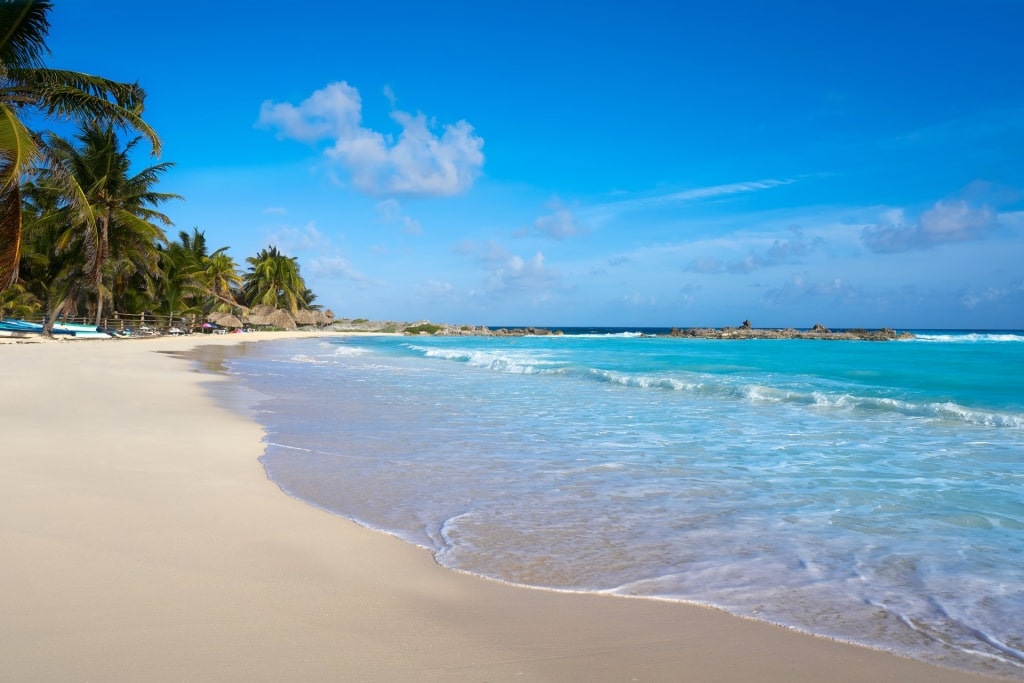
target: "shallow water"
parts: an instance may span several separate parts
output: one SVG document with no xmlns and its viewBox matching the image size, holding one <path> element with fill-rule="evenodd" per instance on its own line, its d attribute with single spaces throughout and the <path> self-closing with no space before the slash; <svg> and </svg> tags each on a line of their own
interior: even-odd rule
<svg viewBox="0 0 1024 683">
<path fill-rule="evenodd" d="M 718 341 L 613 335 L 502 338 L 352 337 L 259 344 L 225 363 L 232 374 L 267 398 L 253 408 L 268 432 L 265 462 L 270 477 L 294 496 L 431 549 L 442 565 L 512 582 L 561 589 L 661 597 L 715 605 L 730 611 L 942 664 L 1019 679 L 1024 668 L 1024 335 L 934 333 L 910 342 Z"/>
</svg>

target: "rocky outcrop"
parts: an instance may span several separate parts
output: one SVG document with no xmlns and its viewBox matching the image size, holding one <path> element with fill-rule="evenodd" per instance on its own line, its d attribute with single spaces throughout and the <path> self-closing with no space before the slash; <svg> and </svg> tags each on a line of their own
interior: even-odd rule
<svg viewBox="0 0 1024 683">
<path fill-rule="evenodd" d="M 850 329 L 838 331 L 832 331 L 819 323 L 809 330 L 799 330 L 792 328 L 753 328 L 747 323 L 740 327 L 708 328 L 673 328 L 669 336 L 708 339 L 800 339 L 887 341 L 914 338 L 912 334 L 905 332 L 898 332 L 889 328 L 871 330 L 861 329 Z"/>
<path fill-rule="evenodd" d="M 803 339 L 887 341 L 901 339 L 912 339 L 913 335 L 887 328 L 874 330 L 852 329 L 833 331 L 818 322 L 810 329 L 800 330 L 793 328 L 754 328 L 748 320 L 738 327 L 712 328 L 708 327 L 674 328 L 666 335 L 648 335 L 689 338 L 742 340 L 747 339 Z M 330 328 L 338 331 L 368 332 L 446 336 L 489 336 L 504 337 L 562 335 L 562 330 L 533 327 L 511 328 L 489 328 L 485 326 L 435 324 L 425 320 L 412 323 L 342 319 L 334 321 Z"/>
</svg>

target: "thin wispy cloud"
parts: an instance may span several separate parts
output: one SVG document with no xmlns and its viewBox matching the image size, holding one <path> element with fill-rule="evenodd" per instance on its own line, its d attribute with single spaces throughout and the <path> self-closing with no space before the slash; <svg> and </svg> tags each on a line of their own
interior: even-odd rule
<svg viewBox="0 0 1024 683">
<path fill-rule="evenodd" d="M 388 199 L 378 203 L 375 208 L 384 223 L 398 223 L 402 225 L 402 230 L 407 234 L 417 235 L 422 233 L 422 226 L 418 221 L 409 216 L 404 213 L 400 204 L 396 199 Z"/>
<path fill-rule="evenodd" d="M 361 97 L 357 89 L 344 82 L 336 82 L 316 91 L 299 105 L 264 101 L 256 125 L 276 130 L 279 139 L 291 139 L 308 143 L 328 142 L 324 157 L 346 170 L 355 188 L 370 195 L 418 195 L 447 196 L 459 194 L 469 189 L 480 174 L 484 161 L 483 149 L 484 141 L 465 120 L 443 125 L 439 134 L 423 113 L 412 114 L 397 110 L 392 111 L 391 118 L 402 128 L 396 140 L 390 135 L 363 126 Z M 386 93 L 394 103 L 394 95 L 387 89 Z"/>
<path fill-rule="evenodd" d="M 287 252 L 302 251 L 313 249 L 323 249 L 330 241 L 317 228 L 315 222 L 312 221 L 300 228 L 285 226 L 279 227 L 267 236 L 267 242 Z"/>
<path fill-rule="evenodd" d="M 355 269 L 347 259 L 341 256 L 324 256 L 310 261 L 310 270 L 312 274 L 322 278 L 347 280 L 362 288 L 370 286 L 382 286 L 381 282 L 372 279 Z"/>
<path fill-rule="evenodd" d="M 673 205 L 691 203 L 750 193 L 759 192 L 795 183 L 795 179 L 766 179 L 756 181 L 740 182 L 710 186 L 656 195 L 603 203 L 590 207 L 587 212 L 607 216 L 629 212 L 655 209 Z"/>
</svg>

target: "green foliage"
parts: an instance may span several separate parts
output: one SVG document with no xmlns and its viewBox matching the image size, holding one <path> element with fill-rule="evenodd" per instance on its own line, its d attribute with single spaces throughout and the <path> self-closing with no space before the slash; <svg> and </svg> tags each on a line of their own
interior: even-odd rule
<svg viewBox="0 0 1024 683">
<path fill-rule="evenodd" d="M 274 245 L 262 250 L 254 257 L 246 258 L 251 268 L 245 275 L 242 290 L 247 305 L 252 306 L 263 304 L 295 311 L 306 306 L 307 301 L 302 296 L 308 290 L 301 276 L 296 258 L 283 255 Z"/>
<path fill-rule="evenodd" d="M 163 230 L 172 223 L 157 207 L 179 196 L 155 191 L 157 183 L 172 164 L 161 163 L 133 172 L 131 161 L 136 146 L 145 139 L 156 157 L 162 145 L 155 131 L 141 118 L 146 92 L 136 83 L 122 83 L 78 72 L 46 68 L 49 15 L 55 4 L 48 0 L 0 0 L 0 310 L 19 316 L 64 313 L 75 316 L 94 313 L 98 324 L 106 306 L 123 313 L 160 311 L 170 315 L 207 313 L 214 309 L 236 312 L 242 302 L 264 303 L 296 312 L 299 308 L 315 309 L 315 294 L 306 287 L 295 258 L 285 256 L 272 247 L 247 260 L 252 269 L 244 277 L 225 247 L 209 253 L 204 232 L 180 233 L 177 241 L 168 239 Z M 79 123 L 79 131 L 71 141 L 39 131 L 54 119 Z"/>
<path fill-rule="evenodd" d="M 0 318 L 33 319 L 41 316 L 42 304 L 32 293 L 28 292 L 22 284 L 15 284 L 0 292 Z"/>
<path fill-rule="evenodd" d="M 410 326 L 405 329 L 405 333 L 409 335 L 417 335 L 422 333 L 435 334 L 441 330 L 441 326 L 429 323 L 424 323 L 418 325 Z"/>
<path fill-rule="evenodd" d="M 17 282 L 23 236 L 19 185 L 37 163 L 49 164 L 50 158 L 43 148 L 42 136 L 32 131 L 27 123 L 40 114 L 49 119 L 96 122 L 135 130 L 143 134 L 151 143 L 154 155 L 159 154 L 161 140 L 141 117 L 145 92 L 136 84 L 121 83 L 77 72 L 45 68 L 42 59 L 50 53 L 45 42 L 50 26 L 48 16 L 53 4 L 47 0 L 9 0 L 0 4 L 0 149 L 0 291 Z"/>
</svg>

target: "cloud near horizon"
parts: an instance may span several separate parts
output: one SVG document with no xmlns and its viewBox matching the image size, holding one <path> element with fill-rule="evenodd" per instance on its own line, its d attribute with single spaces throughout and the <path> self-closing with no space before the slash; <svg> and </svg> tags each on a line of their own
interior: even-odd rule
<svg viewBox="0 0 1024 683">
<path fill-rule="evenodd" d="M 343 81 L 329 84 L 299 104 L 263 102 L 256 125 L 277 130 L 278 139 L 291 139 L 312 144 L 325 140 L 331 143 L 324 153 L 328 159 L 341 165 L 348 172 L 354 187 L 371 196 L 406 195 L 451 196 L 467 191 L 479 176 L 484 162 L 483 147 L 484 141 L 465 120 L 443 126 L 440 136 L 433 132 L 425 115 L 393 110 L 390 117 L 402 128 L 397 141 L 390 136 L 363 126 L 361 97 L 357 89 Z"/>
<path fill-rule="evenodd" d="M 784 265 L 793 265 L 802 263 L 807 256 L 824 244 L 823 237 L 817 236 L 809 241 L 804 239 L 803 232 L 799 229 L 793 228 L 793 239 L 785 240 L 775 239 L 767 248 L 752 250 L 744 258 L 730 261 L 725 261 L 709 257 L 696 258 L 690 261 L 684 269 L 687 272 L 702 274 L 722 273 L 743 274 L 750 273 L 763 268 Z"/>
<path fill-rule="evenodd" d="M 940 201 L 922 214 L 916 223 L 906 224 L 902 209 L 890 213 L 886 222 L 866 227 L 862 232 L 862 242 L 874 253 L 894 253 L 931 248 L 937 245 L 983 239 L 997 226 L 997 213 L 987 205 L 972 207 L 965 199 L 948 202 Z"/>
</svg>

